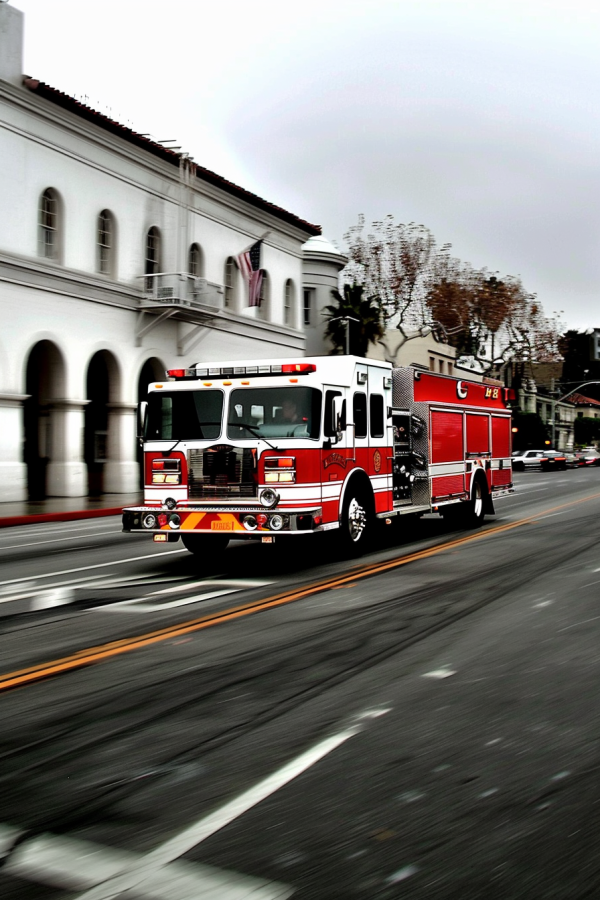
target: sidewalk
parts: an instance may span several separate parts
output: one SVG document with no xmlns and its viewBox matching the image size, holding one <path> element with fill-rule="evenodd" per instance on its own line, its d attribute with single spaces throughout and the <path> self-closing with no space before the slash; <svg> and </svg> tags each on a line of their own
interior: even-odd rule
<svg viewBox="0 0 600 900">
<path fill-rule="evenodd" d="M 123 507 L 139 505 L 143 502 L 143 494 L 140 492 L 132 494 L 106 494 L 96 498 L 85 497 L 71 498 L 51 498 L 41 501 L 20 501 L 0 503 L 0 528 L 20 525 L 73 520 L 120 515 Z"/>
</svg>

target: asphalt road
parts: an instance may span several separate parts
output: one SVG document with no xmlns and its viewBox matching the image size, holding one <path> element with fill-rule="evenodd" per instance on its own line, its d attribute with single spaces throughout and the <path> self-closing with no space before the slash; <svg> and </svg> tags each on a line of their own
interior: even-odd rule
<svg viewBox="0 0 600 900">
<path fill-rule="evenodd" d="M 219 557 L 201 564 L 177 544 L 155 545 L 146 539 L 121 535 L 118 522 L 107 519 L 0 531 L 0 676 L 0 751 L 0 896 L 5 900 L 143 898 L 412 898 L 592 898 L 600 896 L 600 720 L 598 709 L 600 470 L 516 474 L 517 494 L 497 504 L 497 515 L 476 532 L 452 530 L 434 516 L 382 531 L 377 551 L 353 562 L 333 559 L 326 541 L 262 546 L 234 544 Z"/>
</svg>

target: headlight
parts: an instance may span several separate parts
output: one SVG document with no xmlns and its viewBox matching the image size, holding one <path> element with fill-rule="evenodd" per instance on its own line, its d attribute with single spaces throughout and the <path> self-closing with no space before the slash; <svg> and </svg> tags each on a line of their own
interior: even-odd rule
<svg viewBox="0 0 600 900">
<path fill-rule="evenodd" d="M 181 524 L 181 520 L 179 515 L 174 514 L 169 517 L 169 524 L 168 522 L 170 528 L 175 529 L 179 528 Z"/>
<path fill-rule="evenodd" d="M 271 488 L 265 488 L 260 494 L 259 498 L 262 505 L 266 508 L 272 508 L 276 506 L 279 501 L 279 495 Z"/>
<path fill-rule="evenodd" d="M 173 498 L 170 497 L 165 500 L 163 505 L 169 510 L 171 510 L 175 509 L 177 505 L 177 501 Z"/>
<path fill-rule="evenodd" d="M 282 529 L 283 525 L 283 520 L 282 516 L 276 514 L 270 517 L 269 525 L 270 529 L 277 531 Z"/>
<path fill-rule="evenodd" d="M 151 529 L 155 528 L 157 524 L 157 520 L 155 514 L 147 514 L 142 518 L 142 523 L 145 528 Z"/>
<path fill-rule="evenodd" d="M 251 515 L 247 515 L 243 518 L 242 523 L 245 529 L 249 531 L 254 531 L 257 527 L 257 519 Z"/>
</svg>

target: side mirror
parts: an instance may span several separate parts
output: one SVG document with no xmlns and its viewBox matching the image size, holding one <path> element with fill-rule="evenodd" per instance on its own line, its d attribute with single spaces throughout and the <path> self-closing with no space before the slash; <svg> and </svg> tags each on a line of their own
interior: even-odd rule
<svg viewBox="0 0 600 900">
<path fill-rule="evenodd" d="M 138 406 L 138 440 L 141 444 L 143 442 L 143 438 L 145 431 L 146 420 L 147 416 L 148 402 L 146 401 L 141 401 Z"/>
</svg>

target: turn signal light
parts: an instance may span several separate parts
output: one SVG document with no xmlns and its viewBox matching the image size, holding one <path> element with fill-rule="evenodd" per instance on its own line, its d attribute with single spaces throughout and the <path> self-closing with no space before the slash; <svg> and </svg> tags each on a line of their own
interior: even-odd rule
<svg viewBox="0 0 600 900">
<path fill-rule="evenodd" d="M 181 484 L 181 463 L 178 458 L 172 459 L 161 459 L 157 458 L 152 460 L 151 466 L 152 474 L 152 484 Z"/>
<path fill-rule="evenodd" d="M 295 457 L 267 457 L 265 460 L 265 483 L 295 483 L 296 479 L 296 461 Z"/>
</svg>

